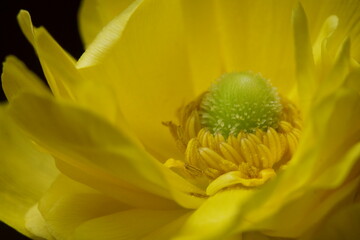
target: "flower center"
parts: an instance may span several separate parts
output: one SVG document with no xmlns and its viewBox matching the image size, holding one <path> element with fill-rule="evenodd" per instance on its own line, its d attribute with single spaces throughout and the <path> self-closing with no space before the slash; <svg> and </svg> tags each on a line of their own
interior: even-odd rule
<svg viewBox="0 0 360 240">
<path fill-rule="evenodd" d="M 254 74 L 250 72 L 244 72 L 242 73 L 234 73 L 224 74 L 210 89 L 204 96 L 201 103 L 201 109 L 200 113 L 202 125 L 208 128 L 211 133 L 215 134 L 219 133 L 226 137 L 230 135 L 237 135 L 240 131 L 249 132 L 253 132 L 257 129 L 265 130 L 269 127 L 277 127 L 282 107 L 280 103 L 280 99 L 275 88 L 271 85 L 269 81 L 263 78 L 258 74 Z"/>
<path fill-rule="evenodd" d="M 184 160 L 170 159 L 163 164 L 197 186 L 204 189 L 208 195 L 213 195 L 220 191 L 230 188 L 254 188 L 260 186 L 276 175 L 277 172 L 284 168 L 296 150 L 301 132 L 301 119 L 299 111 L 294 104 L 284 97 L 280 96 L 270 82 L 259 75 L 248 72 L 224 74 L 211 86 L 209 90 L 201 95 L 196 99 L 180 109 L 179 116 L 179 124 L 170 121 L 164 123 L 169 129 L 179 148 L 184 154 Z"/>
</svg>

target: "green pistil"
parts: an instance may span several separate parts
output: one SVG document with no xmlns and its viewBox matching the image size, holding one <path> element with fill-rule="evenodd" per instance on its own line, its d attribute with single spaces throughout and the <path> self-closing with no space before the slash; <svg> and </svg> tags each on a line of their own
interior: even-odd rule
<svg viewBox="0 0 360 240">
<path fill-rule="evenodd" d="M 231 73 L 222 75 L 210 88 L 204 97 L 201 103 L 201 109 L 200 113 L 201 119 L 201 124 L 206 127 L 214 134 L 219 133 L 226 137 L 230 135 L 236 136 L 240 131 L 253 132 L 258 128 L 265 130 L 270 127 L 276 128 L 278 124 L 282 108 L 278 94 L 276 90 L 267 79 L 265 79 L 258 74 L 247 72 Z"/>
</svg>

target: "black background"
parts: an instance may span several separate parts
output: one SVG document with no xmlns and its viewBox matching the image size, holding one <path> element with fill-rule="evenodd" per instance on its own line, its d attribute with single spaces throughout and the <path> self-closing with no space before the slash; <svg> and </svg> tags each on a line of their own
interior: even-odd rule
<svg viewBox="0 0 360 240">
<path fill-rule="evenodd" d="M 16 20 L 16 16 L 21 8 L 29 11 L 31 15 L 34 26 L 44 26 L 61 46 L 77 59 L 82 54 L 83 50 L 78 31 L 77 22 L 77 16 L 80 0 L 2 0 L 0 4 L 0 58 L 2 63 L 7 55 L 14 55 L 23 61 L 28 67 L 39 75 L 43 80 L 44 78 L 39 62 L 33 49 L 21 32 Z M 17 240 L 28 239 L 4 224 L 0 221 L 0 239 L 9 240 Z M 2 91 L 0 91 L 0 99 L 3 100 L 5 99 Z"/>
</svg>

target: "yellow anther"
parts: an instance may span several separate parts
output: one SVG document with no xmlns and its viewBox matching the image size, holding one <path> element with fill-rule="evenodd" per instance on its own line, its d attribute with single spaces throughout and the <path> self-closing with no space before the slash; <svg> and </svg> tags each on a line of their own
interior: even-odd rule
<svg viewBox="0 0 360 240">
<path fill-rule="evenodd" d="M 259 187 L 275 175 L 279 171 L 286 168 L 286 164 L 292 157 L 295 152 L 301 136 L 301 125 L 302 123 L 299 112 L 294 104 L 288 100 L 280 96 L 280 101 L 282 105 L 282 111 L 280 115 L 278 123 L 271 127 L 263 128 L 256 128 L 250 131 L 231 132 L 227 135 L 222 134 L 220 130 L 212 133 L 210 129 L 201 124 L 200 113 L 200 105 L 202 101 L 203 93 L 199 98 L 185 106 L 179 111 L 179 117 L 180 123 L 166 122 L 162 124 L 168 127 L 179 148 L 185 155 L 184 159 L 180 160 L 169 159 L 164 165 L 178 174 L 187 179 L 193 184 L 205 190 L 208 195 L 212 195 L 221 190 L 236 187 L 244 187 L 248 188 Z"/>
</svg>

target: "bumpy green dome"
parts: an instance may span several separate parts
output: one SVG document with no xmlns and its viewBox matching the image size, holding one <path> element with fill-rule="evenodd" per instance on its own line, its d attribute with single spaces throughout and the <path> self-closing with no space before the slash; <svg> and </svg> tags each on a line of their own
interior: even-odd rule
<svg viewBox="0 0 360 240">
<path fill-rule="evenodd" d="M 213 134 L 219 133 L 226 137 L 230 135 L 236 135 L 241 131 L 252 132 L 257 128 L 265 130 L 269 127 L 277 127 L 282 108 L 278 94 L 275 88 L 271 85 L 269 81 L 258 74 L 250 72 L 242 72 L 240 73 L 230 73 L 222 75 L 210 88 L 203 98 L 200 108 L 201 122 L 203 126 L 208 128 Z"/>
</svg>

